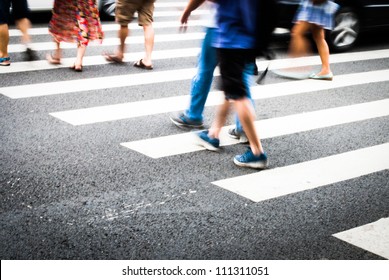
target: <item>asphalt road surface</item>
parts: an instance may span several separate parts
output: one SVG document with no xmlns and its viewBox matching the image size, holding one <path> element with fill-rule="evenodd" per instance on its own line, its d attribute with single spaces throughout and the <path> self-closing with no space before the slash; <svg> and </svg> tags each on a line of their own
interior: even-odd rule
<svg viewBox="0 0 389 280">
<path fill-rule="evenodd" d="M 143 56 L 143 31 L 135 24 L 131 26 L 125 63 L 121 65 L 108 64 L 100 54 L 104 51 L 114 51 L 118 45 L 117 26 L 113 21 L 104 21 L 105 37 L 102 45 L 92 43 L 88 46 L 82 74 L 69 70 L 76 53 L 75 44 L 64 45 L 62 65 L 48 65 L 44 56 L 55 48 L 45 22 L 34 22 L 32 31 L 33 47 L 38 53 L 39 61 L 24 62 L 19 33 L 11 26 L 10 52 L 13 65 L 0 68 L 0 202 L 0 259 L 129 259 L 208 260 L 212 259 L 271 260 L 380 260 L 389 258 L 389 55 L 389 39 L 380 33 L 364 34 L 357 46 L 351 51 L 331 55 L 331 66 L 335 76 L 333 81 L 291 80 L 280 77 L 270 71 L 262 85 L 253 85 L 258 131 L 270 161 L 269 170 L 259 171 L 234 166 L 233 157 L 245 150 L 245 146 L 231 141 L 224 131 L 222 138 L 223 150 L 218 153 L 201 150 L 193 143 L 192 132 L 179 129 L 171 123 L 169 116 L 185 109 L 203 32 L 200 12 L 194 16 L 186 33 L 179 33 L 179 7 L 156 6 L 155 26 L 154 71 L 133 68 L 132 63 Z M 288 35 L 276 37 L 272 47 L 278 56 L 269 66 L 273 70 L 299 65 L 319 70 L 320 60 L 317 54 L 290 62 L 287 58 Z M 219 74 L 215 72 L 214 84 L 204 115 L 206 124 L 211 125 L 221 94 L 218 90 Z M 261 72 L 268 62 L 259 59 L 257 63 Z M 231 114 L 225 127 L 235 124 Z"/>
</svg>

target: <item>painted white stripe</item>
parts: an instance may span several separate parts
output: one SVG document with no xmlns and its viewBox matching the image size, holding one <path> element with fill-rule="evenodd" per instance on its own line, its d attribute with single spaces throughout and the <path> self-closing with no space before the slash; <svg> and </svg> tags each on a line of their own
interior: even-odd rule
<svg viewBox="0 0 389 280">
<path fill-rule="evenodd" d="M 333 236 L 351 244 L 387 259 L 389 259 L 389 218 L 383 218 L 375 222 L 334 234 Z"/>
<path fill-rule="evenodd" d="M 126 119 L 143 116 L 185 110 L 189 103 L 189 95 L 156 99 L 102 106 L 50 113 L 51 115 L 73 125 L 82 125 L 115 120 Z M 309 80 L 289 82 L 252 87 L 252 99 L 257 100 L 304 93 L 368 83 L 387 81 L 389 80 L 389 70 L 384 70 L 365 73 L 351 74 L 341 76 L 337 76 L 335 80 L 331 82 L 323 81 L 324 82 Z M 160 77 L 158 73 L 153 78 L 145 74 L 131 75 L 131 78 L 122 77 L 109 80 L 102 78 L 97 78 L 91 82 L 85 84 L 85 80 L 77 82 L 78 86 L 78 91 L 95 89 L 104 86 L 108 83 L 117 86 L 132 85 L 138 82 L 143 82 L 142 78 L 149 82 L 153 81 L 155 83 L 162 81 L 166 81 L 190 78 L 194 75 L 196 69 L 184 69 L 180 70 L 164 72 L 166 77 Z M 56 91 L 58 93 L 64 92 L 69 90 L 69 85 L 65 81 L 60 84 L 56 83 L 50 84 L 50 90 L 47 84 L 33 85 L 27 88 L 23 86 L 10 88 L 0 88 L 0 93 L 12 98 L 18 98 L 42 95 L 48 90 Z M 223 93 L 219 91 L 210 93 L 205 106 L 213 106 L 221 104 L 223 99 Z"/>
<path fill-rule="evenodd" d="M 53 69 L 67 68 L 74 64 L 75 57 L 70 58 L 61 58 L 61 65 L 53 65 L 48 63 L 47 60 L 34 61 L 30 62 L 13 62 L 11 67 L 4 67 L 0 68 L 0 74 L 9 73 L 18 73 L 30 71 L 35 71 Z M 153 51 L 153 60 L 172 59 L 172 58 L 193 57 L 197 56 L 201 48 L 186 48 L 184 49 L 180 49 L 158 50 Z M 85 56 L 83 60 L 83 66 L 89 66 L 109 64 L 101 54 L 97 56 Z M 144 52 L 130 52 L 124 54 L 123 62 L 134 62 L 138 60 L 144 56 Z"/>
<path fill-rule="evenodd" d="M 75 80 L 60 82 L 47 83 L 0 88 L 0 93 L 12 98 L 23 98 L 35 96 L 40 96 L 65 93 L 96 89 L 102 89 L 110 86 L 117 87 L 112 81 L 123 80 L 127 78 L 134 79 L 131 75 L 125 76 L 118 76 L 102 77 L 95 79 L 83 79 L 83 82 L 79 80 Z M 292 62 L 295 67 L 303 65 L 312 65 L 321 63 L 318 56 L 304 58 L 290 59 L 273 60 L 271 69 L 290 67 Z M 377 57 L 378 55 L 389 56 L 389 50 L 385 50 L 381 52 L 369 52 L 355 53 L 348 55 L 334 55 L 332 58 L 332 63 L 350 61 L 354 61 L 368 57 Z M 306 82 L 310 85 L 315 85 L 317 90 L 326 89 L 326 85 L 330 88 L 342 86 L 339 81 L 341 76 L 337 76 L 332 83 L 322 84 L 317 81 L 309 81 L 299 81 L 301 84 L 295 84 L 297 87 Z M 137 81 L 139 86 L 144 81 L 148 82 L 156 77 L 170 75 L 171 71 L 160 72 L 154 71 L 151 73 L 146 73 L 141 76 L 145 78 Z M 388 75 L 384 72 L 371 72 L 365 75 L 376 76 L 371 78 L 379 81 L 383 81 Z M 194 74 L 187 76 L 178 75 L 176 80 L 191 79 Z M 260 61 L 258 64 L 259 69 L 266 67 L 268 61 Z M 182 72 L 190 73 L 194 73 L 195 69 L 183 69 Z M 117 86 L 123 86 L 136 85 L 133 83 L 127 84 L 123 81 Z M 0 68 L 0 73 L 7 70 L 9 67 Z M 93 82 L 95 88 L 89 88 L 85 86 L 88 86 Z M 353 79 L 361 78 L 356 76 L 349 76 Z M 261 88 L 261 95 L 263 94 L 265 86 Z M 364 81 L 356 80 L 356 84 L 360 82 L 365 83 Z M 173 81 L 172 76 L 166 81 Z M 84 85 L 80 87 L 80 82 Z M 29 66 L 30 69 L 35 66 Z"/>
<path fill-rule="evenodd" d="M 166 42 L 172 42 L 194 40 L 203 40 L 205 33 L 203 32 L 199 32 L 195 33 L 168 34 L 155 35 L 155 43 Z M 30 44 L 31 48 L 36 51 L 51 50 L 55 50 L 55 44 L 52 42 L 44 42 L 42 43 L 34 43 Z M 90 42 L 89 46 L 99 46 L 97 45 L 106 46 L 115 46 L 119 45 L 119 38 L 108 38 L 103 40 L 101 44 L 94 42 Z M 126 41 L 126 44 L 144 44 L 144 36 L 129 36 Z M 9 46 L 8 52 L 10 53 L 21 52 L 25 51 L 25 46 L 22 44 L 13 44 Z M 61 43 L 61 49 L 76 49 L 76 43 L 65 43 Z"/>
<path fill-rule="evenodd" d="M 154 22 L 153 25 L 153 29 L 172 28 L 174 27 L 179 28 L 181 24 L 178 19 L 174 21 Z M 48 26 L 44 28 L 35 28 L 29 29 L 29 33 L 32 37 L 32 35 L 49 35 Z M 113 31 L 119 31 L 119 25 L 115 23 L 102 23 L 103 30 L 104 32 Z M 188 24 L 188 28 L 198 26 L 203 26 L 208 22 L 205 20 L 191 20 Z M 143 30 L 143 27 L 139 26 L 138 22 L 134 22 L 129 24 L 129 28 L 132 30 Z M 9 32 L 10 36 L 13 37 L 17 36 L 18 37 L 23 34 L 17 29 L 10 29 Z M 282 31 L 282 33 L 286 33 L 286 31 Z"/>
<path fill-rule="evenodd" d="M 284 167 L 265 170 L 247 175 L 237 177 L 213 182 L 217 186 L 238 194 L 255 202 L 262 201 L 279 197 L 344 181 L 387 169 L 389 168 L 389 142 L 385 144 L 374 146 L 331 156 Z"/>
<path fill-rule="evenodd" d="M 262 140 L 270 138 L 317 129 L 354 122 L 375 118 L 389 116 L 389 99 L 371 102 L 341 107 L 298 114 L 282 117 L 257 121 L 255 123 L 256 128 Z M 129 148 L 153 158 L 158 158 L 204 150 L 204 148 L 196 145 L 193 133 L 183 133 L 172 135 L 130 142 L 120 143 L 125 147 Z M 237 144 L 238 140 L 228 137 L 228 129 L 234 126 L 224 126 L 220 134 L 220 142 L 222 146 Z"/>
<path fill-rule="evenodd" d="M 66 67 L 68 67 L 74 63 L 74 57 L 70 58 L 64 58 L 61 65 L 49 65 L 46 60 L 27 62 L 16 62 L 12 63 L 12 67 L 4 67 L 0 68 L 0 74 L 6 73 L 10 73 L 51 69 L 56 69 Z M 331 64 L 353 61 L 358 61 L 389 58 L 389 50 L 378 50 L 376 51 L 372 51 L 349 53 L 335 54 L 331 56 Z M 288 68 L 292 65 L 295 67 L 319 65 L 321 63 L 318 56 L 310 56 L 310 57 L 279 59 L 272 61 L 269 68 L 271 70 Z M 187 48 L 185 49 L 159 50 L 153 51 L 153 60 L 178 58 L 181 57 L 193 57 L 198 55 L 200 48 Z M 98 65 L 107 64 L 108 62 L 100 56 L 86 56 L 84 59 L 84 66 Z M 124 61 L 128 62 L 137 60 L 144 55 L 142 51 L 137 53 L 126 53 Z M 270 62 L 257 59 L 257 66 L 261 69 L 265 69 Z"/>
</svg>

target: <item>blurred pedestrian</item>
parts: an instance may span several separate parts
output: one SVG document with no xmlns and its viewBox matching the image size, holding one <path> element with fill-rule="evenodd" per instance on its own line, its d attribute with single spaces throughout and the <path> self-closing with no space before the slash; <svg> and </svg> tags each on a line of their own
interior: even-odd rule
<svg viewBox="0 0 389 280">
<path fill-rule="evenodd" d="M 307 32 L 310 31 L 315 42 L 321 61 L 321 68 L 320 72 L 311 74 L 308 78 L 322 80 L 333 80 L 333 74 L 330 68 L 329 55 L 329 48 L 325 38 L 325 30 L 332 30 L 334 26 L 334 15 L 337 10 L 339 5 L 329 0 L 303 0 L 295 16 L 294 23 L 291 33 L 290 53 L 292 57 L 297 57 L 305 55 L 309 52 L 309 43 L 305 37 Z"/>
<path fill-rule="evenodd" d="M 239 166 L 261 169 L 268 167 L 268 160 L 256 131 L 254 122 L 255 116 L 253 105 L 249 98 L 249 88 L 245 86 L 245 68 L 254 61 L 254 49 L 256 46 L 256 38 L 257 0 L 218 0 L 217 19 L 217 23 L 218 27 L 212 45 L 217 49 L 222 85 L 225 97 L 224 103 L 219 106 L 215 119 L 210 129 L 197 133 L 199 144 L 209 150 L 218 151 L 220 144 L 219 135 L 222 127 L 225 123 L 230 108 L 230 104 L 232 103 L 242 124 L 250 146 L 245 153 L 234 157 L 234 163 Z"/>
<path fill-rule="evenodd" d="M 12 5 L 12 15 L 17 27 L 22 33 L 21 41 L 25 45 L 26 49 L 24 53 L 26 61 L 30 61 L 35 60 L 37 57 L 36 53 L 30 48 L 31 39 L 28 31 L 31 27 L 31 23 L 29 19 L 28 20 L 29 10 L 27 0 L 1 0 L 0 3 L 0 66 L 8 66 L 12 63 L 10 57 L 8 53 L 9 35 L 9 31 L 10 9 Z"/>
<path fill-rule="evenodd" d="M 52 12 L 52 17 L 49 23 L 49 31 L 56 43 L 56 50 L 51 54 L 47 54 L 46 58 L 50 64 L 61 64 L 62 51 L 60 46 L 61 42 L 76 43 L 77 45 L 77 53 L 74 65 L 70 68 L 77 72 L 81 72 L 83 65 L 83 59 L 89 42 L 95 40 L 101 42 L 104 36 L 100 20 L 98 7 L 96 1 L 97 0 L 55 0 Z"/>
<path fill-rule="evenodd" d="M 145 54 L 143 58 L 135 62 L 132 66 L 148 70 L 153 70 L 152 57 L 152 52 L 154 45 L 154 29 L 152 24 L 153 22 L 154 4 L 155 0 L 117 0 L 116 3 L 115 18 L 120 27 L 118 34 L 120 44 L 115 54 L 104 53 L 103 55 L 107 61 L 115 63 L 123 63 L 123 61 L 125 50 L 125 41 L 129 34 L 128 24 L 133 21 L 135 12 L 138 12 L 138 24 L 143 27 L 145 42 Z"/>
<path fill-rule="evenodd" d="M 205 36 L 201 46 L 201 50 L 198 58 L 197 73 L 192 79 L 191 83 L 190 100 L 189 106 L 185 111 L 175 116 L 170 117 L 171 121 L 179 127 L 197 129 L 203 127 L 203 113 L 205 104 L 212 84 L 214 71 L 218 63 L 216 48 L 212 47 L 211 43 L 212 43 L 217 26 L 216 21 L 216 13 L 217 5 L 214 1 L 196 0 L 190 0 L 181 17 L 181 29 L 185 30 L 191 13 L 195 9 L 205 2 L 206 8 L 209 12 L 206 17 L 205 32 Z M 231 138 L 239 139 L 241 143 L 247 143 L 247 138 L 244 133 L 238 117 L 236 117 L 236 127 L 229 130 L 229 134 Z M 252 65 L 248 65 L 246 70 L 248 74 L 245 77 L 245 83 L 248 88 L 250 85 L 250 76 L 249 72 L 254 68 L 254 62 Z"/>
</svg>

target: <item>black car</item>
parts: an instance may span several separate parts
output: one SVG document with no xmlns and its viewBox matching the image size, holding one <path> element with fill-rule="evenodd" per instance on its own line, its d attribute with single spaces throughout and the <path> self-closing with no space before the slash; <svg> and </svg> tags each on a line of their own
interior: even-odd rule
<svg viewBox="0 0 389 280">
<path fill-rule="evenodd" d="M 335 0 L 334 2 L 338 3 L 340 7 L 335 16 L 335 28 L 326 34 L 326 38 L 331 50 L 336 52 L 349 50 L 353 47 L 360 36 L 360 32 L 376 29 L 381 29 L 386 31 L 385 29 L 389 28 L 389 0 Z M 291 28 L 294 15 L 301 0 L 278 0 L 279 10 L 279 27 Z"/>
<path fill-rule="evenodd" d="M 349 50 L 354 46 L 361 32 L 374 29 L 389 27 L 389 0 L 335 0 L 334 2 L 338 3 L 340 7 L 335 16 L 335 29 L 326 33 L 326 38 L 331 50 L 337 52 Z M 291 29 L 293 19 L 301 0 L 277 0 L 278 8 L 279 27 Z M 115 9 L 115 0 L 99 0 L 99 7 L 103 17 L 114 17 Z"/>
</svg>

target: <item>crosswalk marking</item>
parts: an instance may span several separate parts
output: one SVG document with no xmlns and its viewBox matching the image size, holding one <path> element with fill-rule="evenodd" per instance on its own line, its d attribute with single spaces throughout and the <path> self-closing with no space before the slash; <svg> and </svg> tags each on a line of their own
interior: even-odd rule
<svg viewBox="0 0 389 280">
<path fill-rule="evenodd" d="M 389 98 L 384 100 L 322 110 L 276 118 L 263 120 L 255 122 L 256 129 L 260 134 L 261 139 L 271 138 L 301 132 L 322 128 L 370 119 L 387 116 L 389 115 Z M 195 144 L 193 133 L 183 133 L 179 134 L 136 141 L 121 143 L 122 146 L 136 151 L 152 158 L 159 158 L 204 150 L 204 148 Z M 237 144 L 238 141 L 229 137 L 227 131 L 233 126 L 224 126 L 220 134 L 220 141 L 222 146 Z"/>
<path fill-rule="evenodd" d="M 262 201 L 295 193 L 316 188 L 362 176 L 387 169 L 389 169 L 389 143 L 383 144 L 348 152 L 327 157 L 278 168 L 270 169 L 250 174 L 213 182 L 213 184 L 222 188 L 238 194 L 255 202 Z"/>
<path fill-rule="evenodd" d="M 61 58 L 61 65 L 54 65 L 50 64 L 45 60 L 36 61 L 30 62 L 13 62 L 11 67 L 6 67 L 0 68 L 0 74 L 5 73 L 17 73 L 31 71 L 35 71 L 52 69 L 67 68 L 72 65 L 73 65 L 75 58 L 71 57 L 72 58 Z M 180 49 L 157 50 L 153 51 L 153 61 L 158 60 L 185 57 L 193 57 L 199 54 L 200 48 L 184 48 Z M 102 55 L 96 56 L 85 56 L 83 60 L 83 66 L 88 66 L 108 64 L 108 63 Z M 125 53 L 123 61 L 126 62 L 133 62 L 144 56 L 144 52 L 132 52 L 130 53 Z"/>
<path fill-rule="evenodd" d="M 373 253 L 389 260 L 389 218 L 383 218 L 374 222 L 334 234 L 333 236 L 351 244 Z"/>
<path fill-rule="evenodd" d="M 152 81 L 157 83 L 165 81 L 161 77 L 169 81 L 175 81 L 173 73 L 177 72 L 177 77 L 176 81 L 187 79 L 191 79 L 195 73 L 195 68 L 188 69 L 161 71 L 154 71 L 150 73 L 134 74 L 94 78 L 79 80 L 75 80 L 47 83 L 27 85 L 7 87 L 0 88 L 0 93 L 12 98 L 24 98 L 36 96 L 52 95 L 65 93 L 76 92 L 98 89 L 103 89 L 109 87 L 116 87 L 148 84 Z M 370 82 L 387 80 L 388 74 L 386 70 L 368 72 L 365 74 L 352 74 L 340 76 L 336 76 L 332 83 L 322 83 L 319 81 L 302 81 L 294 82 L 295 90 L 299 89 L 300 85 L 305 91 L 328 89 L 347 86 L 355 84 L 368 83 L 363 80 L 367 78 Z M 355 53 L 347 58 L 357 60 L 364 57 L 364 53 Z M 287 59 L 285 62 L 275 61 L 275 65 L 289 67 L 291 60 Z M 285 85 L 291 86 L 287 83 L 282 83 L 278 86 L 274 85 L 274 89 L 280 86 L 279 90 L 284 90 Z M 315 59 L 319 63 L 318 57 L 308 59 L 313 64 Z M 297 65 L 306 59 L 295 59 Z M 261 95 L 264 91 L 265 87 L 272 85 L 267 85 L 261 88 Z M 259 66 L 261 67 L 267 63 L 265 60 Z M 336 63 L 336 56 L 334 56 L 332 63 Z M 344 61 L 345 57 L 340 57 L 340 61 Z M 345 80 L 346 76 L 350 78 Z M 386 53 L 389 54 L 389 49 Z M 362 77 L 361 75 L 367 75 Z"/>
<path fill-rule="evenodd" d="M 179 28 L 181 24 L 178 19 L 173 21 L 153 22 L 153 29 L 173 28 L 174 27 Z M 29 33 L 31 36 L 42 35 L 49 35 L 48 26 L 43 28 L 33 28 L 29 29 Z M 120 25 L 115 23 L 103 23 L 102 26 L 104 32 L 114 31 L 118 31 Z M 193 19 L 188 24 L 188 28 L 198 26 L 204 26 L 208 22 L 205 20 L 197 20 Z M 17 29 L 9 29 L 9 37 L 17 37 L 23 34 Z M 133 22 L 128 25 L 131 30 L 143 30 L 143 27 L 139 26 L 138 22 Z"/>
<path fill-rule="evenodd" d="M 156 34 L 154 41 L 155 43 L 184 41 L 201 40 L 204 38 L 204 32 L 191 32 L 193 33 L 171 34 Z M 31 43 L 30 46 L 33 49 L 37 51 L 50 50 L 54 50 L 56 47 L 53 42 L 43 42 L 41 43 Z M 96 42 L 92 42 L 88 45 L 93 46 L 115 46 L 119 45 L 119 38 L 105 38 L 100 45 Z M 126 41 L 126 44 L 144 44 L 144 36 L 129 36 Z M 21 44 L 10 44 L 8 51 L 10 53 L 21 52 L 25 51 L 25 45 Z M 60 44 L 62 49 L 76 49 L 77 45 L 73 43 L 68 43 L 64 42 Z"/>
<path fill-rule="evenodd" d="M 74 58 L 62 58 L 62 65 L 51 65 L 45 60 L 30 62 L 13 62 L 11 67 L 4 67 L 0 68 L 0 74 L 5 73 L 10 73 L 51 69 L 55 69 L 63 67 L 68 67 L 74 63 Z M 291 66 L 296 67 L 320 65 L 320 61 L 318 56 L 307 56 L 309 57 L 293 58 L 285 58 L 272 60 L 270 64 L 266 61 L 257 60 L 257 64 L 260 70 L 265 68 L 269 65 L 269 70 L 284 69 Z M 353 61 L 358 61 L 388 58 L 389 56 L 389 50 L 385 49 L 383 50 L 349 53 L 335 54 L 331 56 L 332 64 Z M 178 58 L 183 57 L 191 57 L 198 56 L 200 49 L 199 47 L 195 48 L 170 49 L 166 50 L 157 50 L 153 51 L 153 60 Z M 107 64 L 108 62 L 100 56 L 84 56 L 84 66 Z M 136 61 L 139 57 L 143 56 L 143 52 L 130 53 L 126 53 L 124 60 L 125 62 L 132 61 Z"/>
<path fill-rule="evenodd" d="M 51 115 L 73 125 L 82 125 L 137 117 L 183 110 L 187 107 L 189 100 L 189 95 L 155 99 L 109 105 L 50 113 Z M 350 74 L 339 76 L 332 82 L 321 82 L 310 80 L 288 82 L 252 87 L 252 98 L 255 100 L 319 91 L 355 85 L 385 81 L 389 80 L 389 70 L 382 70 L 365 73 Z M 148 82 L 152 81 L 157 84 L 160 81 L 171 81 L 171 79 L 190 79 L 194 74 L 196 69 L 182 69 L 174 71 L 164 71 L 165 75 L 161 77 L 155 73 L 156 75 L 151 77 L 147 74 L 130 75 L 134 78 L 128 79 L 120 76 L 113 79 L 101 81 L 103 78 L 94 79 L 93 83 L 83 83 L 84 80 L 77 83 L 75 88 L 79 91 L 97 89 L 106 87 L 106 83 L 117 86 L 133 85 L 137 83 Z M 51 90 L 59 94 L 69 91 L 69 85 L 64 82 L 59 83 L 43 84 L 37 85 L 8 88 L 0 88 L 0 93 L 12 98 L 19 98 L 43 95 L 46 91 Z M 222 92 L 219 91 L 210 93 L 205 106 L 214 106 L 220 104 L 223 99 Z"/>
</svg>

